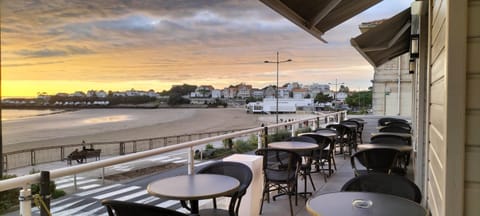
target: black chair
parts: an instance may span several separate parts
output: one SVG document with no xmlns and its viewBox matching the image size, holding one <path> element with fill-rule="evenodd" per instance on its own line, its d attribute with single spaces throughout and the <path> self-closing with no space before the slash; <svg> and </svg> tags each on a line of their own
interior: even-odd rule
<svg viewBox="0 0 480 216">
<path fill-rule="evenodd" d="M 399 122 L 408 123 L 408 121 L 403 119 L 388 117 L 383 117 L 385 118 L 380 118 L 378 121 L 378 126 L 385 126 L 390 123 L 395 122 Z"/>
<path fill-rule="evenodd" d="M 401 122 L 390 122 L 385 125 L 388 127 L 392 126 L 399 127 L 403 127 L 408 129 L 411 130 L 411 125 L 409 123 Z"/>
<path fill-rule="evenodd" d="M 363 130 L 362 123 L 361 125 L 358 121 L 352 120 L 349 119 L 349 120 L 340 121 L 342 122 L 340 124 L 352 125 L 356 127 L 354 131 L 350 131 L 354 134 L 353 138 L 356 144 L 358 138 L 359 140 L 360 138 L 360 143 L 363 143 L 362 136 Z"/>
<path fill-rule="evenodd" d="M 401 133 L 405 133 L 409 134 L 411 133 L 411 129 L 405 127 L 395 126 L 388 126 L 388 125 L 379 129 L 379 132 L 388 132 Z"/>
<path fill-rule="evenodd" d="M 334 150 L 335 146 L 332 140 L 328 137 L 323 136 L 315 133 L 303 133 L 298 135 L 305 137 L 310 137 L 316 140 L 316 142 L 319 146 L 318 150 L 314 152 L 314 154 L 312 158 L 315 162 L 314 164 L 317 172 L 324 169 L 323 165 L 327 162 L 329 167 L 328 168 L 329 173 L 327 174 L 329 175 L 333 173 L 332 166 L 333 165 L 336 171 L 336 166 L 334 156 Z M 326 175 L 324 173 L 324 177 L 325 183 L 327 180 Z M 328 146 L 328 149 L 324 149 L 327 148 Z"/>
<path fill-rule="evenodd" d="M 353 121 L 357 122 L 359 127 L 357 129 L 357 136 L 360 140 L 360 143 L 363 143 L 363 132 L 365 121 L 364 119 L 358 118 L 351 118 L 347 120 L 352 121 Z"/>
<path fill-rule="evenodd" d="M 386 144 L 392 144 L 407 145 L 411 145 L 410 141 L 409 143 L 410 138 L 404 138 L 399 136 L 387 134 L 380 134 L 371 137 L 371 143 Z"/>
<path fill-rule="evenodd" d="M 143 204 L 112 200 L 104 200 L 100 203 L 106 207 L 109 216 L 130 216 L 134 215 L 149 216 L 186 216 L 186 214 L 169 209 Z"/>
<path fill-rule="evenodd" d="M 390 175 L 382 173 L 370 173 L 372 174 L 363 175 L 355 177 L 351 179 L 342 186 L 341 191 L 349 191 L 370 192 L 381 193 L 393 195 L 402 197 L 420 203 L 422 198 L 421 192 L 417 185 L 405 177 L 396 175 Z"/>
<path fill-rule="evenodd" d="M 263 156 L 264 187 L 262 195 L 262 202 L 260 211 L 260 215 L 262 213 L 263 203 L 267 194 L 269 202 L 269 195 L 271 191 L 276 191 L 285 193 L 289 197 L 290 211 L 291 215 L 293 216 L 293 208 L 291 198 L 292 194 L 297 192 L 296 183 L 302 160 L 300 155 L 292 151 L 280 149 L 258 149 L 255 153 Z M 296 203 L 297 201 L 297 196 L 295 195 Z"/>
<path fill-rule="evenodd" d="M 378 134 L 380 135 L 372 136 L 371 139 L 371 143 L 374 144 L 387 144 L 396 145 L 407 145 L 411 146 L 411 138 L 407 138 L 394 135 Z M 395 173 L 402 175 L 405 175 L 410 161 L 410 152 L 400 152 L 398 156 L 401 160 L 397 160 L 397 164 L 392 171 Z"/>
<path fill-rule="evenodd" d="M 230 196 L 231 198 L 229 205 L 228 210 L 222 209 L 217 209 L 217 205 L 215 197 L 213 199 L 213 209 L 201 209 L 199 212 L 200 215 L 225 215 L 234 216 L 238 215 L 239 208 L 241 201 L 242 197 L 246 194 L 247 189 L 252 181 L 253 174 L 249 167 L 239 162 L 220 161 L 208 165 L 200 169 L 197 173 L 202 174 L 216 174 L 229 176 L 237 179 L 240 183 L 239 189 L 235 193 Z"/>
<path fill-rule="evenodd" d="M 313 149 L 308 151 L 304 151 L 300 152 L 296 151 L 299 155 L 306 158 L 304 163 L 301 164 L 299 175 L 303 177 L 304 181 L 304 194 L 306 197 L 306 194 L 310 194 L 312 193 L 307 193 L 306 189 L 307 187 L 307 176 L 310 181 L 314 191 L 316 190 L 313 180 L 311 176 L 311 169 L 314 153 Z M 306 136 L 298 136 L 294 137 L 290 137 L 285 141 L 296 141 L 312 143 L 317 143 L 317 141 L 313 138 Z"/>
<path fill-rule="evenodd" d="M 351 165 L 354 170 L 355 177 L 356 176 L 362 175 L 374 172 L 381 172 L 390 174 L 392 170 L 395 166 L 397 158 L 400 153 L 399 151 L 394 149 L 388 148 L 373 148 L 371 149 L 367 149 L 356 152 L 352 155 L 351 160 Z M 365 170 L 358 170 L 355 161 L 357 161 L 367 169 Z"/>
<path fill-rule="evenodd" d="M 331 125 L 327 125 L 326 128 L 331 129 L 336 131 L 335 145 L 338 145 L 340 149 L 340 153 L 343 154 L 344 154 L 344 158 L 345 160 L 345 155 L 347 151 L 346 152 L 345 147 L 348 147 L 350 150 L 350 144 L 351 134 L 349 133 L 349 129 L 345 125 L 337 124 L 329 124 Z"/>
</svg>

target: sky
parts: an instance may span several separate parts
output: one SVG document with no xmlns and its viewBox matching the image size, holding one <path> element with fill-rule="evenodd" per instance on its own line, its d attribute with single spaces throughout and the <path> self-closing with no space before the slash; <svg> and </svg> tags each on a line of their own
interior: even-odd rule
<svg viewBox="0 0 480 216">
<path fill-rule="evenodd" d="M 359 35 L 358 25 L 362 22 L 388 18 L 410 6 L 411 0 L 385 0 L 327 32 L 323 37 L 329 43 L 323 43 L 257 0 L 68 0 L 1 0 L 1 97 L 23 96 L 33 97 L 42 92 L 53 94 L 60 92 L 72 93 L 76 91 L 99 90 L 168 90 L 173 85 L 185 83 L 195 85 L 212 85 L 218 89 L 241 83 L 247 83 L 259 88 L 276 83 L 276 64 L 265 64 L 264 60 L 275 60 L 277 50 L 280 54 L 280 60 L 292 59 L 292 62 L 279 64 L 279 83 L 298 82 L 306 85 L 314 83 L 324 84 L 338 82 L 343 83 L 353 90 L 368 89 L 373 78 L 373 68 L 350 44 L 350 38 Z"/>
</svg>

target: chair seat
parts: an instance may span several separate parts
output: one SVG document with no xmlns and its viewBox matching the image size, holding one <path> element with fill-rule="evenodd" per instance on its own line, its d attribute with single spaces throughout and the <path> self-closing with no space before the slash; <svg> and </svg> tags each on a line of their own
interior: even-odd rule
<svg viewBox="0 0 480 216">
<path fill-rule="evenodd" d="M 199 215 L 218 216 L 228 216 L 230 215 L 228 210 L 224 209 L 216 209 L 210 208 L 212 209 L 200 209 L 199 211 Z"/>
</svg>

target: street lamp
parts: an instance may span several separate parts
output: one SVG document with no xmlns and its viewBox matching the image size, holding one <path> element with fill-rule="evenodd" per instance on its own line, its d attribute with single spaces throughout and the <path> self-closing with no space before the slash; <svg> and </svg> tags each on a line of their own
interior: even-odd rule
<svg viewBox="0 0 480 216">
<path fill-rule="evenodd" d="M 276 98 L 276 124 L 278 124 L 279 123 L 278 114 L 279 111 L 278 110 L 279 102 L 278 104 L 279 97 L 278 99 L 279 89 L 278 91 L 279 85 L 279 64 L 281 63 L 290 62 L 293 60 L 289 59 L 280 61 L 279 58 L 279 53 L 277 50 L 276 57 L 276 61 L 269 61 L 267 60 L 263 62 L 266 63 L 275 63 L 276 65 L 276 94 L 275 92 Z"/>
<path fill-rule="evenodd" d="M 343 83 L 338 83 L 338 78 L 337 80 L 336 78 L 335 83 L 327 83 L 330 85 L 335 85 L 334 100 L 335 102 L 336 100 L 336 92 L 337 94 L 338 85 L 342 85 L 346 83 L 341 82 Z"/>
</svg>

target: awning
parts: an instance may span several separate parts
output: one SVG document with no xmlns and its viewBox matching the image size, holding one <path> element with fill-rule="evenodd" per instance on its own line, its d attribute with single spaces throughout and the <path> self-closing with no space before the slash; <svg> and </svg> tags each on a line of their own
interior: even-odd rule
<svg viewBox="0 0 480 216">
<path fill-rule="evenodd" d="M 358 36 L 351 39 L 351 43 L 364 58 L 371 64 L 376 67 L 377 67 L 392 59 L 409 51 L 410 41 L 411 13 L 409 8 L 386 20 Z"/>
<path fill-rule="evenodd" d="M 302 1 L 296 0 L 259 0 L 286 18 L 322 41 L 326 43 L 322 36 L 325 32 L 367 9 L 381 1 L 382 0 L 306 0 Z"/>
</svg>

